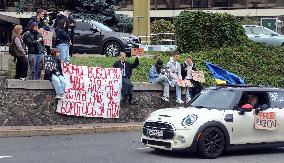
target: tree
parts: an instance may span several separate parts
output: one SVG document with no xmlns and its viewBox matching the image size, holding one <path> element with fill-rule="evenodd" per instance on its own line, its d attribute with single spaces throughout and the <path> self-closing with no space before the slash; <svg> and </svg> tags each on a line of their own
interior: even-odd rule
<svg viewBox="0 0 284 163">
<path fill-rule="evenodd" d="M 159 20 L 155 20 L 157 21 L 152 22 L 150 28 L 151 34 L 158 34 L 158 35 L 154 36 L 156 37 L 151 38 L 151 41 L 155 42 L 156 44 L 160 44 L 162 39 L 174 39 L 174 35 L 170 34 L 159 34 L 157 33 L 175 33 L 175 28 L 174 24 L 170 21 L 164 20 L 165 19 L 161 19 Z"/>
<path fill-rule="evenodd" d="M 100 22 L 111 27 L 113 27 L 118 30 L 120 29 L 121 24 L 126 23 L 124 26 L 131 26 L 132 21 L 130 17 L 126 16 L 121 16 L 116 14 L 114 6 L 123 0 L 18 0 L 20 1 L 16 4 L 16 8 L 18 12 L 31 11 L 36 11 L 36 9 L 40 8 L 47 9 L 52 12 L 57 12 L 61 10 L 68 10 L 72 12 L 75 18 L 83 19 L 88 20 L 95 20 Z"/>
</svg>

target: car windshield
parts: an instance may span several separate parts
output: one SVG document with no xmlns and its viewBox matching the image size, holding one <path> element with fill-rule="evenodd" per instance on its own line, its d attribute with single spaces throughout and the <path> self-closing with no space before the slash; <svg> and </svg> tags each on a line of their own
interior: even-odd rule
<svg viewBox="0 0 284 163">
<path fill-rule="evenodd" d="M 267 35 L 271 35 L 273 32 L 267 29 L 261 27 L 258 27 L 254 28 L 254 29 L 253 33 L 259 35 L 260 34 Z"/>
<path fill-rule="evenodd" d="M 113 30 L 101 23 L 95 21 L 91 21 L 91 23 L 97 27 L 100 31 L 110 31 L 108 32 L 112 31 L 113 31 Z"/>
<path fill-rule="evenodd" d="M 249 27 L 244 27 L 246 35 L 247 34 L 252 34 L 253 30 L 252 32 L 252 27 L 248 26 Z"/>
<path fill-rule="evenodd" d="M 228 110 L 232 103 L 236 95 L 236 92 L 227 90 L 215 90 L 211 89 L 213 90 L 206 90 L 201 93 L 196 99 L 194 99 L 190 106 L 192 107 L 201 108 L 215 109 L 222 110 Z"/>
</svg>

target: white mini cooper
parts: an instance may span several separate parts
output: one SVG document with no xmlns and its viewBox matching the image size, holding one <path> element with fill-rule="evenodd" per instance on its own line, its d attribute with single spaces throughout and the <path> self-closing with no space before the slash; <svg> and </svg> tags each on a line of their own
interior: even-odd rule
<svg viewBox="0 0 284 163">
<path fill-rule="evenodd" d="M 223 151 L 242 149 L 260 148 L 267 147 L 284 147 L 284 89 L 247 86 L 216 86 L 205 90 L 192 100 L 189 107 L 184 107 L 161 109 L 151 113 L 144 123 L 141 140 L 144 146 L 160 150 L 188 150 L 192 152 L 197 152 L 202 158 L 215 158 L 221 155 Z"/>
</svg>

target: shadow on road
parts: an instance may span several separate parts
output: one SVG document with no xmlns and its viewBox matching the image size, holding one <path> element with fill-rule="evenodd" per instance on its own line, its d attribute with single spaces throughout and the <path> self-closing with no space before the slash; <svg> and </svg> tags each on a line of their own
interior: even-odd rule
<svg viewBox="0 0 284 163">
<path fill-rule="evenodd" d="M 220 157 L 226 157 L 243 156 L 262 155 L 266 155 L 267 154 L 271 155 L 272 154 L 284 154 L 284 148 L 271 148 L 269 149 L 263 149 L 245 150 L 231 151 L 223 153 Z M 174 152 L 170 151 L 156 150 L 153 150 L 149 151 L 150 154 L 159 156 L 175 158 L 198 158 L 198 155 L 193 153 L 182 151 Z"/>
</svg>

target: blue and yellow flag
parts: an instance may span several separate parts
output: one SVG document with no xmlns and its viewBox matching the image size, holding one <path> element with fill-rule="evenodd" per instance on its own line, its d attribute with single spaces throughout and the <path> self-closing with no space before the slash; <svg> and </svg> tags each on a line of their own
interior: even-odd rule
<svg viewBox="0 0 284 163">
<path fill-rule="evenodd" d="M 215 80 L 218 79 L 220 79 L 217 81 L 223 80 L 221 81 L 226 81 L 227 84 L 245 84 L 244 80 L 238 76 L 219 67 L 211 63 L 207 62 L 206 63 L 206 64 L 212 75 Z"/>
</svg>

